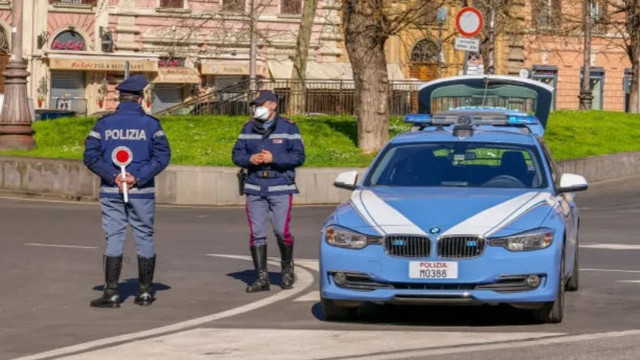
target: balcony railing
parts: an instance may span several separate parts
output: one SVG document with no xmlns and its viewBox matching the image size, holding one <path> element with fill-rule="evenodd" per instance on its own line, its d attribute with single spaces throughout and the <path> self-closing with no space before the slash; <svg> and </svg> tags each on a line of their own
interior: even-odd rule
<svg viewBox="0 0 640 360">
<path fill-rule="evenodd" d="M 53 4 L 76 5 L 96 5 L 97 0 L 49 0 L 50 3 Z"/>
</svg>

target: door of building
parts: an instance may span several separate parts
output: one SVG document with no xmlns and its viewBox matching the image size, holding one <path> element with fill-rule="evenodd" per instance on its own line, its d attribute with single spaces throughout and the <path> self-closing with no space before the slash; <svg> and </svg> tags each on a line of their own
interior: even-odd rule
<svg viewBox="0 0 640 360">
<path fill-rule="evenodd" d="M 428 39 L 423 39 L 416 43 L 412 50 L 411 54 L 410 77 L 424 81 L 434 80 L 438 78 L 438 68 L 440 59 L 439 49 L 437 44 L 435 41 Z"/>
<path fill-rule="evenodd" d="M 181 103 L 183 98 L 183 84 L 163 83 L 156 83 L 153 88 L 154 98 L 151 110 L 153 114 L 167 108 L 177 105 Z"/>
<path fill-rule="evenodd" d="M 86 113 L 85 82 L 86 73 L 82 71 L 51 71 L 51 96 L 50 107 L 59 110 L 68 110 L 83 114 Z"/>
</svg>

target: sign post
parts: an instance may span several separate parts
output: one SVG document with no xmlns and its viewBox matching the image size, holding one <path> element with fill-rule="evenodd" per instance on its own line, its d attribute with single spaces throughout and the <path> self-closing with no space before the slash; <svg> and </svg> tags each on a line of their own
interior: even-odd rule
<svg viewBox="0 0 640 360">
<path fill-rule="evenodd" d="M 131 151 L 128 147 L 124 146 L 119 146 L 113 150 L 112 155 L 112 160 L 115 165 L 120 167 L 121 171 L 121 176 L 124 181 L 126 174 L 126 166 L 130 164 L 132 160 L 133 156 Z M 125 182 L 122 187 L 123 191 L 124 201 L 126 204 L 128 201 L 128 186 Z"/>
<path fill-rule="evenodd" d="M 459 11 L 456 17 L 456 27 L 458 31 L 464 38 L 457 37 L 454 47 L 456 49 L 465 51 L 464 58 L 463 75 L 467 75 L 468 65 L 468 52 L 472 51 L 476 52 L 479 51 L 479 39 L 471 39 L 481 32 L 484 22 L 482 14 L 478 9 L 471 7 L 465 7 Z"/>
</svg>

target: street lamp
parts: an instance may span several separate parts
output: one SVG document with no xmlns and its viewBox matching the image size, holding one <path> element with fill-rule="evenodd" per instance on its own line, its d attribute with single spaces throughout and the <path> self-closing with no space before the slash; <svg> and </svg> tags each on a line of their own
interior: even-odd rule
<svg viewBox="0 0 640 360">
<path fill-rule="evenodd" d="M 249 82 L 250 98 L 253 99 L 257 90 L 256 71 L 257 54 L 256 31 L 256 21 L 255 0 L 251 0 L 250 3 L 250 71 Z"/>
<path fill-rule="evenodd" d="M 12 1 L 12 52 L 11 59 L 6 68 L 7 69 L 3 74 L 5 78 L 5 96 L 0 123 L 0 149 L 4 150 L 11 149 L 33 149 L 35 146 L 35 141 L 33 137 L 34 130 L 30 127 L 32 121 L 27 98 L 27 78 L 30 74 L 26 70 L 28 65 L 22 56 L 22 48 L 23 0 Z"/>
<path fill-rule="evenodd" d="M 592 102 L 593 98 L 590 81 L 591 69 L 591 16 L 592 7 L 591 0 L 583 0 L 583 7 L 584 11 L 583 16 L 584 43 L 583 52 L 583 67 L 580 92 L 579 95 L 579 110 L 588 110 L 592 109 Z"/>
<path fill-rule="evenodd" d="M 442 28 L 446 21 L 447 15 L 447 11 L 448 11 L 446 7 L 439 7 L 437 10 L 438 32 L 438 37 L 439 41 L 438 46 L 438 78 L 442 78 Z"/>
</svg>

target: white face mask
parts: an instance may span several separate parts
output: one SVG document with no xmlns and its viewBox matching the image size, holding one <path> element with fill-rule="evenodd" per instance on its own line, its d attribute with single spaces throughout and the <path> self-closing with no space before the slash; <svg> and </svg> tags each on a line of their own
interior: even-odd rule
<svg viewBox="0 0 640 360">
<path fill-rule="evenodd" d="M 255 108 L 254 118 L 258 120 L 267 121 L 270 115 L 270 110 L 267 108 L 263 106 L 259 106 Z"/>
</svg>

